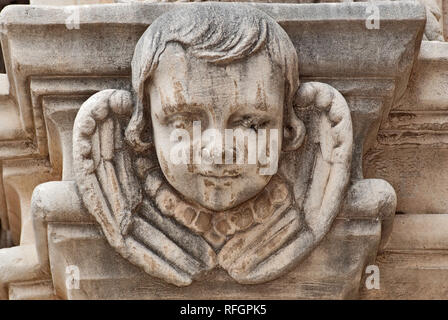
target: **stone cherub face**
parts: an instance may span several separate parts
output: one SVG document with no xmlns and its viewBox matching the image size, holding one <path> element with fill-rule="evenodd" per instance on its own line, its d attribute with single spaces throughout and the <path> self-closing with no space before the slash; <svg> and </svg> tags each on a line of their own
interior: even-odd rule
<svg viewBox="0 0 448 320">
<path fill-rule="evenodd" d="M 202 131 L 213 129 L 218 131 L 224 140 L 226 129 L 233 133 L 240 129 L 241 135 L 257 134 L 260 128 L 271 134 L 277 133 L 279 143 L 273 146 L 277 150 L 270 150 L 270 144 L 265 142 L 266 154 L 272 155 L 280 153 L 283 129 L 283 114 L 285 99 L 285 80 L 280 68 L 273 64 L 265 49 L 246 59 L 224 65 L 215 65 L 190 55 L 179 44 L 169 44 L 159 59 L 159 64 L 146 90 L 150 97 L 151 115 L 155 147 L 161 168 L 168 182 L 187 199 L 209 209 L 219 211 L 234 207 L 253 197 L 265 187 L 272 175 L 260 172 L 261 167 L 277 167 L 277 163 L 262 163 L 257 159 L 256 163 L 248 164 L 249 142 L 235 139 L 233 155 L 237 154 L 237 148 L 241 148 L 246 156 L 242 164 L 238 164 L 232 159 L 231 163 L 226 163 L 224 158 L 227 145 L 224 141 L 199 141 L 200 146 L 197 150 L 222 155 L 221 163 L 201 161 L 195 164 L 193 158 L 192 140 L 184 141 L 170 139 L 173 130 L 184 129 L 192 138 L 194 121 L 200 124 Z M 175 163 L 170 159 L 171 151 L 182 143 L 190 157 L 186 163 Z M 279 157 L 268 157 L 268 161 L 277 162 Z"/>
<path fill-rule="evenodd" d="M 104 90 L 89 98 L 82 106 L 75 121 L 73 139 L 73 153 L 77 184 L 86 206 L 95 217 L 109 242 L 121 255 L 150 274 L 178 286 L 188 285 L 219 265 L 239 283 L 260 283 L 274 279 L 289 270 L 307 255 L 327 233 L 338 211 L 349 176 L 352 145 L 352 129 L 349 109 L 342 95 L 326 84 L 311 82 L 299 86 L 297 51 L 285 31 L 269 16 L 246 5 L 213 3 L 193 4 L 166 13 L 154 21 L 137 43 L 132 62 L 132 92 L 125 90 Z M 271 144 L 270 137 L 257 153 L 256 161 L 249 162 L 250 144 L 240 140 L 231 146 L 219 139 L 203 140 L 203 136 L 210 128 L 226 138 L 226 130 L 240 130 L 242 135 L 257 132 L 257 139 L 264 130 L 269 135 L 277 129 L 277 143 Z M 232 148 L 233 157 L 243 154 L 243 162 L 216 162 L 215 153 L 225 157 Z M 185 163 L 172 162 L 172 149 L 191 151 Z M 172 132 L 181 129 L 192 137 L 188 143 L 172 138 Z M 213 155 L 214 161 L 193 162 L 197 150 L 203 154 Z M 200 123 L 201 144 L 194 138 L 195 123 Z M 306 119 L 308 131 L 305 139 L 305 126 L 295 113 Z M 280 150 L 293 152 L 280 158 Z M 275 175 L 277 166 L 283 170 Z M 276 170 L 266 172 L 265 166 Z M 267 157 L 262 161 L 260 153 Z"/>
</svg>

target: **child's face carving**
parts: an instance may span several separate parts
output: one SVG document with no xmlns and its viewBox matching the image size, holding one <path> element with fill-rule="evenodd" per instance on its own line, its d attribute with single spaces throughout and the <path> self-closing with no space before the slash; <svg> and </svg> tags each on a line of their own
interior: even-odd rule
<svg viewBox="0 0 448 320">
<path fill-rule="evenodd" d="M 247 154 L 248 145 L 234 142 L 234 149 L 246 150 L 244 164 L 225 164 L 225 129 L 240 129 L 243 133 L 252 134 L 264 129 L 278 129 L 278 144 L 271 151 L 268 138 L 264 155 L 269 155 L 275 153 L 280 156 L 283 130 L 283 115 L 285 96 L 285 80 L 280 68 L 273 65 L 265 50 L 261 50 L 250 57 L 223 65 L 216 65 L 187 54 L 181 46 L 176 44 L 169 44 L 159 60 L 159 64 L 151 81 L 147 84 L 146 91 L 150 95 L 151 115 L 155 147 L 162 171 L 170 184 L 186 198 L 212 210 L 221 211 L 234 207 L 253 197 L 265 187 L 272 175 L 260 175 L 260 168 L 273 167 L 272 163 L 262 165 L 257 157 L 256 164 L 248 164 Z M 202 131 L 213 128 L 222 134 L 222 146 L 202 140 L 201 148 L 194 148 L 193 133 L 193 121 L 200 121 Z M 193 157 L 194 150 L 202 149 L 212 152 L 222 152 L 222 164 L 208 164 L 204 160 L 199 164 L 194 164 Z M 189 153 L 189 163 L 174 164 L 169 155 L 173 148 Z M 170 137 L 174 129 L 183 129 L 190 133 L 190 141 L 172 141 Z M 279 157 L 271 160 L 276 166 Z"/>
</svg>

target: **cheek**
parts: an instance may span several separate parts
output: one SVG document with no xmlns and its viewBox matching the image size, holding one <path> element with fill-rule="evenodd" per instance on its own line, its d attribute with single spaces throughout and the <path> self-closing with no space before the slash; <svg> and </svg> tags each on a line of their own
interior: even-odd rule
<svg viewBox="0 0 448 320">
<path fill-rule="evenodd" d="M 251 176 L 250 178 L 250 182 L 254 187 L 255 188 L 261 188 L 265 186 L 269 181 L 271 177 L 271 176 L 259 174 L 258 169 L 256 173 L 256 174 Z"/>
<path fill-rule="evenodd" d="M 165 154 L 160 157 L 164 160 L 158 162 L 160 162 L 161 169 L 163 173 L 169 184 L 182 193 L 184 192 L 188 192 L 192 191 L 191 186 L 193 185 L 197 185 L 196 180 L 197 177 L 192 173 L 190 169 L 191 165 L 183 164 L 176 165 L 170 162 L 169 163 L 169 158 L 165 158 Z"/>
<path fill-rule="evenodd" d="M 280 126 L 276 127 L 272 137 L 267 143 L 267 148 L 268 148 L 271 159 L 277 161 L 279 160 L 282 147 L 283 133 L 283 126 Z M 274 152 L 277 153 L 274 155 L 270 155 Z"/>
<path fill-rule="evenodd" d="M 260 193 L 266 186 L 269 182 L 271 177 L 264 175 L 260 175 L 256 172 L 250 172 L 251 174 L 246 175 L 243 180 L 238 181 L 236 186 L 232 186 L 231 190 L 228 191 L 234 198 L 243 201 L 245 201 L 254 196 Z"/>
<path fill-rule="evenodd" d="M 282 141 L 283 132 L 281 127 L 275 127 L 266 130 L 265 134 L 259 133 L 257 139 L 257 162 L 259 166 L 264 166 L 274 162 L 278 162 L 280 156 Z"/>
</svg>

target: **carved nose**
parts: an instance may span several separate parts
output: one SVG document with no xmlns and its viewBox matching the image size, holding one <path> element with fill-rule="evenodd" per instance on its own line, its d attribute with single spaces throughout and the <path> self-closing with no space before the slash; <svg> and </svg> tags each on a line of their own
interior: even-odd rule
<svg viewBox="0 0 448 320">
<path fill-rule="evenodd" d="M 202 148 L 202 156 L 205 161 L 210 164 L 220 165 L 223 164 L 236 164 L 237 147 L 234 145 L 226 145 L 224 140 L 217 137 L 212 139 L 204 144 Z"/>
<path fill-rule="evenodd" d="M 223 148 L 222 141 L 220 141 L 216 139 L 212 139 L 202 147 L 202 154 L 203 160 L 207 163 L 221 164 L 224 151 Z"/>
</svg>

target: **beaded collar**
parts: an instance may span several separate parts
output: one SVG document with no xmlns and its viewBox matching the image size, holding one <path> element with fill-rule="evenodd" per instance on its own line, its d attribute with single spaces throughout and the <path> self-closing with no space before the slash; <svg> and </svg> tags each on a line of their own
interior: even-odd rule
<svg viewBox="0 0 448 320">
<path fill-rule="evenodd" d="M 279 175 L 273 176 L 263 191 L 253 198 L 234 208 L 220 212 L 215 212 L 184 200 L 166 181 L 159 168 L 150 171 L 147 176 L 145 186 L 145 190 L 147 194 L 153 201 L 162 214 L 173 218 L 178 222 L 194 232 L 200 235 L 215 249 L 221 248 L 236 232 L 246 230 L 253 226 L 260 224 L 266 221 L 275 214 L 283 211 L 291 205 L 291 197 L 287 185 Z"/>
</svg>

